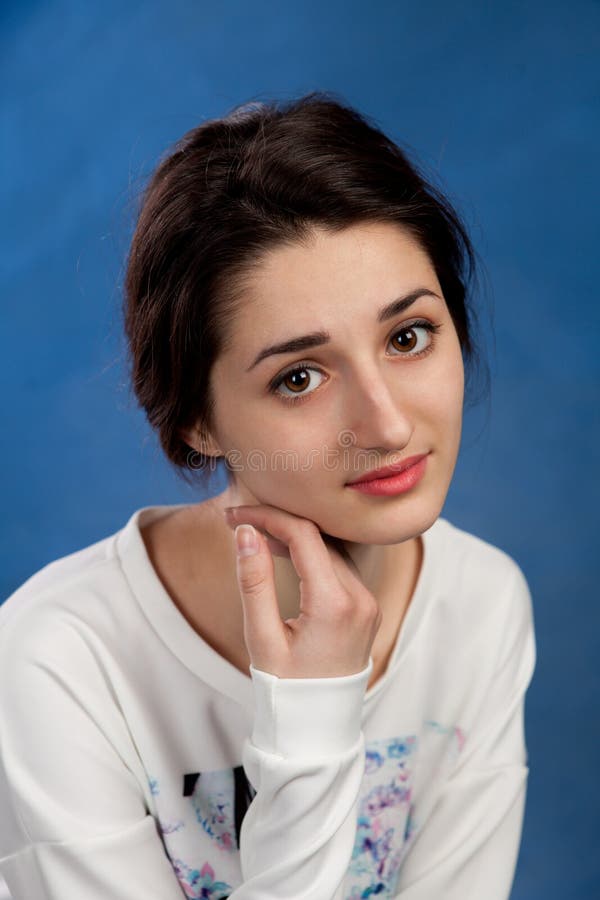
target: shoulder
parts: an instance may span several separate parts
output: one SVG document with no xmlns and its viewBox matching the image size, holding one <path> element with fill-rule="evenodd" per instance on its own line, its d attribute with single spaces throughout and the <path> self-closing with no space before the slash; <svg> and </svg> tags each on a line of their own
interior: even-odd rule
<svg viewBox="0 0 600 900">
<path fill-rule="evenodd" d="M 0 605 L 0 665 L 6 677 L 14 668 L 29 663 L 37 664 L 53 660 L 63 668 L 72 663 L 77 654 L 77 647 L 107 632 L 117 635 L 122 627 L 124 616 L 131 605 L 128 601 L 129 590 L 114 548 L 114 534 L 93 544 L 48 563 L 27 579 Z"/>
<path fill-rule="evenodd" d="M 440 565 L 436 574 L 442 611 L 446 620 L 454 622 L 458 634 L 471 634 L 480 647 L 489 642 L 490 647 L 498 648 L 524 641 L 533 629 L 533 612 L 532 597 L 527 579 L 520 564 L 504 549 L 440 517 L 436 523 Z"/>
<path fill-rule="evenodd" d="M 436 523 L 446 554 L 453 559 L 455 572 L 472 583 L 483 581 L 499 587 L 523 574 L 519 564 L 507 551 L 477 535 L 462 528 L 445 518 L 440 517 Z"/>
<path fill-rule="evenodd" d="M 117 665 L 126 668 L 135 657 L 130 651 L 133 644 L 140 652 L 155 635 L 151 620 L 141 602 L 145 593 L 157 589 L 140 533 L 140 525 L 165 516 L 182 505 L 142 507 L 134 511 L 120 529 L 96 542 L 50 562 L 21 584 L 0 606 L 0 666 L 9 674 L 12 667 L 50 663 L 71 674 L 78 674 L 85 661 L 90 672 Z"/>
<path fill-rule="evenodd" d="M 441 516 L 436 523 L 436 535 L 439 552 L 444 558 L 454 584 L 470 591 L 478 591 L 484 589 L 488 595 L 493 595 L 528 592 L 527 581 L 521 566 L 507 551 L 483 538 L 460 527 Z"/>
</svg>

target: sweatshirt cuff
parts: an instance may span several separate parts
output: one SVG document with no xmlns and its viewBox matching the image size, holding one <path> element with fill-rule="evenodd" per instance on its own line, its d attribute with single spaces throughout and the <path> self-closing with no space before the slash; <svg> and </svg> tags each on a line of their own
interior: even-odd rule
<svg viewBox="0 0 600 900">
<path fill-rule="evenodd" d="M 251 740 L 254 745 L 265 752 L 288 757 L 338 755 L 351 749 L 359 739 L 362 726 L 361 712 L 368 681 L 373 668 L 373 659 L 369 656 L 369 662 L 362 671 L 346 676 L 311 678 L 282 678 L 250 666 L 254 697 L 254 720 Z"/>
</svg>

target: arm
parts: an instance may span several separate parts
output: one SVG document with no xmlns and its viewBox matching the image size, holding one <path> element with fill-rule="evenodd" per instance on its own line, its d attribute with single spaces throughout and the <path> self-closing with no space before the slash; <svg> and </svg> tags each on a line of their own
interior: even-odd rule
<svg viewBox="0 0 600 900">
<path fill-rule="evenodd" d="M 89 900 L 182 900 L 182 891 L 166 855 L 153 817 L 147 811 L 142 792 L 132 770 L 133 762 L 126 725 L 103 674 L 90 651 L 67 621 L 60 621 L 61 610 L 54 608 L 51 615 L 22 616 L 16 627 L 6 626 L 0 642 L 0 867 L 13 900 L 55 900 L 80 897 Z"/>
<path fill-rule="evenodd" d="M 460 758 L 415 839 L 402 867 L 396 896 L 402 900 L 429 900 L 435 896 L 447 900 L 507 900 L 510 894 L 520 843 L 525 804 L 528 770 L 524 726 L 525 695 L 535 669 L 536 651 L 531 595 L 521 570 L 516 564 L 509 588 L 505 632 L 498 637 L 500 648 L 492 676 L 471 735 Z"/>
<path fill-rule="evenodd" d="M 246 772 L 257 793 L 243 821 L 241 835 L 241 862 L 245 885 L 230 896 L 242 900 L 341 900 L 343 882 L 352 854 L 356 833 L 358 796 L 364 772 L 364 738 L 361 728 L 361 712 L 364 695 L 373 664 L 371 657 L 367 667 L 354 675 L 322 678 L 279 678 L 251 667 L 255 697 L 255 718 L 252 738 L 245 744 L 243 761 Z"/>
<path fill-rule="evenodd" d="M 242 824 L 240 844 L 244 888 L 238 894 L 243 900 L 341 900 L 345 874 L 352 855 L 357 824 L 357 803 L 365 765 L 361 710 L 373 662 L 370 651 L 382 617 L 376 600 L 365 587 L 350 556 L 325 542 L 316 524 L 278 508 L 261 504 L 230 509 L 230 525 L 243 525 L 235 534 L 237 575 L 244 618 L 244 638 L 250 655 L 255 701 L 255 716 L 252 739 L 245 744 L 243 761 L 249 780 L 258 791 Z M 299 616 L 282 621 L 275 583 L 270 541 L 278 555 L 288 556 L 300 579 Z M 245 531 L 255 535 L 251 546 L 241 546 Z"/>
</svg>

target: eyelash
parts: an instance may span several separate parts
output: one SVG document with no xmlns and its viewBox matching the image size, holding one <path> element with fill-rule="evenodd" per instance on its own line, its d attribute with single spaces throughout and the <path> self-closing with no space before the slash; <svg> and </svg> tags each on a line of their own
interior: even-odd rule
<svg viewBox="0 0 600 900">
<path fill-rule="evenodd" d="M 303 401 L 315 391 L 305 392 L 294 397 L 278 394 L 278 388 L 286 378 L 304 370 L 322 372 L 320 368 L 300 362 L 293 367 L 282 374 L 276 377 L 274 381 L 270 383 L 268 390 L 284 402 L 293 405 Z M 414 328 L 422 328 L 430 333 L 430 340 L 427 347 L 417 353 L 405 354 L 399 353 L 393 355 L 397 356 L 407 356 L 411 358 L 422 358 L 430 353 L 434 348 L 437 340 L 434 336 L 440 331 L 441 325 L 432 323 L 426 320 L 418 320 L 403 326 L 397 330 L 390 336 L 390 340 L 396 335 Z"/>
</svg>

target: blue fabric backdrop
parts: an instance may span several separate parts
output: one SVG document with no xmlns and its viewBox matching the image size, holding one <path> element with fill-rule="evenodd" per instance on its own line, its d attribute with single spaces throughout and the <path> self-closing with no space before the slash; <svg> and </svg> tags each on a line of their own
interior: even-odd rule
<svg viewBox="0 0 600 900">
<path fill-rule="evenodd" d="M 528 698 L 526 723 L 531 770 L 524 832 L 513 897 L 564 900 L 600 896 L 599 689 L 598 507 L 599 367 L 597 117 L 600 6 L 594 2 L 358 2 L 158 2 L 27 2 L 4 2 L 0 7 L 0 80 L 2 120 L 1 365 L 3 392 L 0 475 L 2 490 L 0 600 L 44 564 L 116 531 L 139 505 L 199 500 L 173 477 L 125 386 L 118 288 L 132 223 L 132 201 L 160 154 L 188 128 L 247 99 L 285 98 L 316 89 L 331 89 L 376 120 L 392 136 L 413 146 L 463 212 L 487 269 L 489 285 L 483 315 L 493 379 L 491 403 L 467 414 L 463 446 L 444 516 L 506 550 L 521 564 L 533 592 L 539 659 Z"/>
</svg>

